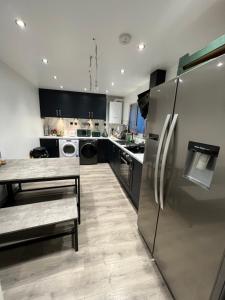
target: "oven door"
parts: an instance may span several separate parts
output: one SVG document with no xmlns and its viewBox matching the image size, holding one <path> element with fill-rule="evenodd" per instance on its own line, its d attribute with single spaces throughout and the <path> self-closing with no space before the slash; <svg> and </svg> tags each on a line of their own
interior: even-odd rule
<svg viewBox="0 0 225 300">
<path fill-rule="evenodd" d="M 76 154 L 76 147 L 73 143 L 69 142 L 68 142 L 64 144 L 62 148 L 63 155 L 66 157 L 74 157 Z"/>
<path fill-rule="evenodd" d="M 132 173 L 132 168 L 133 164 L 132 159 L 126 152 L 120 151 L 120 159 L 119 172 L 120 178 L 123 183 L 128 190 L 129 191 L 131 187 Z"/>
</svg>

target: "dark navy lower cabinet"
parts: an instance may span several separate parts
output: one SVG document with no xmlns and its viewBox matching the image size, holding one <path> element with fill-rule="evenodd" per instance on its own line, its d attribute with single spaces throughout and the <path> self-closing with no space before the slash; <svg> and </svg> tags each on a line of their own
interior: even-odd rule
<svg viewBox="0 0 225 300">
<path fill-rule="evenodd" d="M 98 142 L 97 146 L 98 150 L 98 163 L 107 163 L 109 161 L 108 154 L 108 146 L 109 140 L 107 139 L 99 139 Z"/>
<path fill-rule="evenodd" d="M 131 182 L 129 187 L 125 185 L 121 177 L 120 172 L 120 148 L 116 145 L 110 141 L 109 140 L 108 147 L 108 160 L 111 167 L 121 184 L 124 188 L 128 194 L 133 204 L 138 211 L 139 202 L 139 198 L 141 183 L 142 168 L 142 164 L 139 162 L 134 158 L 132 158 L 132 167 Z"/>
<path fill-rule="evenodd" d="M 58 157 L 59 157 L 59 144 L 58 139 L 50 138 L 52 139 L 40 139 L 40 146 L 45 147 L 47 150 L 49 154 L 49 157 L 53 158 Z"/>
<path fill-rule="evenodd" d="M 132 174 L 131 191 L 131 195 L 132 201 L 137 210 L 138 210 L 139 202 L 139 197 L 141 184 L 142 168 L 142 164 L 135 159 L 133 159 L 133 169 Z"/>
</svg>

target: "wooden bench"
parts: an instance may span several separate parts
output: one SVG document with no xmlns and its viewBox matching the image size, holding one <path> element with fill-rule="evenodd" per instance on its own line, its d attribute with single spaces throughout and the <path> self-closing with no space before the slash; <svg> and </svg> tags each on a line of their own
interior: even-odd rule
<svg viewBox="0 0 225 300">
<path fill-rule="evenodd" d="M 73 221 L 72 240 L 75 251 L 78 251 L 78 227 L 77 223 L 78 219 L 78 214 L 76 202 L 76 197 L 71 197 L 55 200 L 40 202 L 35 203 L 9 207 L 3 208 L 0 209 L 0 235 L 4 235 L 36 228 L 47 226 L 70 221 Z M 56 237 L 56 235 L 51 235 L 47 237 L 50 238 Z"/>
</svg>

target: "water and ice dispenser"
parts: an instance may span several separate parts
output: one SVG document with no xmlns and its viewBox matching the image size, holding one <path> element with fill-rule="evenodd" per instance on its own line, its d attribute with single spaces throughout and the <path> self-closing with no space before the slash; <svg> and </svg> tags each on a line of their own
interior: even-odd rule
<svg viewBox="0 0 225 300">
<path fill-rule="evenodd" d="M 220 147 L 196 142 L 190 141 L 188 145 L 188 150 L 185 167 L 184 176 L 186 178 L 193 182 L 194 182 L 207 189 L 209 189 L 211 184 L 216 164 L 216 162 L 219 152 Z"/>
</svg>

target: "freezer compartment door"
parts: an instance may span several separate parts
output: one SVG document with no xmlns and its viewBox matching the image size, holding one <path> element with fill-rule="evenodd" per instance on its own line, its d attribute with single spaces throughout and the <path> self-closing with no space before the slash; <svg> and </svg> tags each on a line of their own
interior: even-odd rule
<svg viewBox="0 0 225 300">
<path fill-rule="evenodd" d="M 149 248 L 151 252 L 153 251 L 159 208 L 158 200 L 159 192 L 159 178 L 161 163 L 161 156 L 171 120 L 174 104 L 176 90 L 177 84 L 177 80 L 172 80 L 151 90 L 149 106 L 148 125 L 148 139 L 146 140 L 144 160 L 142 171 L 142 176 L 138 216 L 138 228 Z"/>
<path fill-rule="evenodd" d="M 224 136 L 225 120 L 225 56 L 221 56 L 182 75 L 179 81 L 176 100 L 175 111 L 178 117 L 174 133 L 174 139 L 168 157 L 173 156 L 173 170 L 167 160 L 164 181 L 164 206 L 159 215 L 154 251 L 154 256 L 169 286 L 177 300 L 209 300 L 219 271 L 225 247 L 225 140 Z"/>
</svg>

